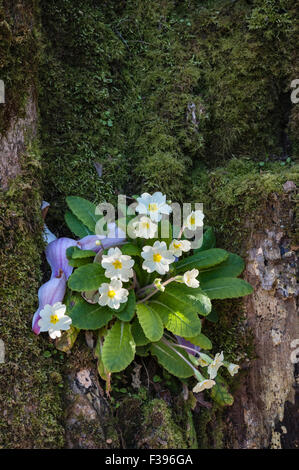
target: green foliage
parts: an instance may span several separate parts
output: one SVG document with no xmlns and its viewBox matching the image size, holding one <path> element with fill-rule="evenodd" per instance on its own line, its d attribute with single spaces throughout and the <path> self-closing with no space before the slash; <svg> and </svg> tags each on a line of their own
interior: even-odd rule
<svg viewBox="0 0 299 470">
<path fill-rule="evenodd" d="M 162 336 L 164 331 L 163 324 L 161 318 L 154 308 L 151 308 L 151 304 L 143 303 L 145 304 L 137 304 L 137 316 L 140 324 L 143 330 L 145 335 L 150 341 L 155 342 L 160 340 Z"/>
<path fill-rule="evenodd" d="M 73 307 L 68 314 L 72 319 L 72 325 L 79 329 L 90 330 L 96 330 L 101 328 L 106 325 L 112 318 L 112 314 L 111 310 L 107 307 L 103 307 L 98 304 L 90 304 L 86 302 L 82 300 Z"/>
<path fill-rule="evenodd" d="M 71 232 L 75 234 L 77 237 L 82 238 L 84 237 L 92 234 L 92 230 L 91 232 L 72 212 L 68 211 L 65 214 L 65 221 L 67 225 Z"/>
<path fill-rule="evenodd" d="M 158 361 L 167 371 L 176 376 L 180 378 L 186 378 L 191 377 L 194 373 L 193 369 L 172 349 L 166 344 L 160 341 L 152 344 L 151 349 L 152 354 L 157 357 Z M 188 355 L 182 350 L 178 353 L 188 361 Z"/>
<path fill-rule="evenodd" d="M 92 232 L 90 233 L 95 233 L 95 228 L 96 224 L 100 217 L 96 213 L 96 206 L 87 200 L 83 198 L 74 196 L 69 196 L 65 199 L 69 208 L 72 212 L 79 220 L 81 222 Z"/>
<path fill-rule="evenodd" d="M 135 352 L 135 345 L 131 331 L 131 325 L 126 322 L 116 321 L 116 322 L 109 331 L 105 340 L 102 352 L 103 363 L 106 369 L 111 372 L 118 372 L 126 368 L 131 363 L 134 358 Z"/>
<path fill-rule="evenodd" d="M 122 321 L 131 321 L 135 314 L 136 308 L 136 299 L 135 295 L 134 290 L 131 290 L 129 294 L 127 303 L 126 304 L 125 303 L 123 308 L 121 307 L 118 309 L 121 310 L 120 314 L 116 310 L 115 314 L 118 319 Z"/>
<path fill-rule="evenodd" d="M 207 268 L 221 263 L 228 257 L 228 253 L 224 250 L 216 248 L 197 253 L 187 258 L 181 260 L 176 263 L 175 269 L 177 273 L 184 271 L 191 270 L 195 268 L 199 270 Z"/>
<path fill-rule="evenodd" d="M 99 288 L 101 284 L 107 281 L 107 279 L 104 274 L 104 271 L 100 264 L 96 263 L 90 263 L 76 269 L 70 277 L 68 281 L 68 285 L 72 290 L 82 292 L 87 291 L 91 291 Z"/>
<path fill-rule="evenodd" d="M 191 338 L 185 338 L 189 341 L 195 345 L 198 346 L 204 350 L 208 350 L 212 349 L 212 343 L 209 338 L 202 333 L 197 334 L 199 335 L 194 336 Z"/>
<path fill-rule="evenodd" d="M 202 282 L 201 285 L 204 292 L 208 295 L 210 299 L 219 299 L 239 297 L 251 294 L 254 291 L 251 285 L 242 279 L 235 278 L 229 277 L 224 278 L 218 278 L 207 281 Z"/>
</svg>

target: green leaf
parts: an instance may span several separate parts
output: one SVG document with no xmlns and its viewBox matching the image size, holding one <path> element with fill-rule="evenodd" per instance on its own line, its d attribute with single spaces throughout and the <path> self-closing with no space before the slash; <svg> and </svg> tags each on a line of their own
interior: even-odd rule
<svg viewBox="0 0 299 470">
<path fill-rule="evenodd" d="M 115 310 L 115 314 L 118 319 L 122 321 L 128 322 L 131 321 L 135 313 L 136 309 L 136 299 L 135 294 L 133 289 L 131 289 L 129 293 L 128 299 L 123 310 L 119 313 L 118 314 L 118 310 Z"/>
<path fill-rule="evenodd" d="M 168 286 L 165 291 L 154 298 L 152 298 L 149 304 L 161 317 L 164 324 L 167 329 L 175 334 L 182 336 L 193 336 L 201 331 L 201 322 L 197 314 L 200 309 L 204 312 L 203 301 L 200 297 L 201 295 L 206 300 L 206 296 L 198 292 L 196 299 L 196 294 L 191 296 L 190 292 L 195 290 L 182 284 L 178 285 L 173 284 Z"/>
<path fill-rule="evenodd" d="M 150 343 L 151 341 L 146 337 L 142 328 L 137 317 L 136 317 L 132 324 L 132 334 L 136 345 L 139 346 L 144 346 Z"/>
<path fill-rule="evenodd" d="M 150 350 L 152 355 L 155 355 L 157 358 L 159 363 L 169 372 L 177 377 L 182 378 L 187 378 L 193 375 L 194 373 L 193 369 L 174 351 L 164 343 L 160 341 L 152 344 Z M 178 352 L 184 357 L 188 360 L 188 356 L 181 348 Z"/>
<path fill-rule="evenodd" d="M 136 346 L 131 331 L 131 325 L 117 320 L 116 322 L 109 331 L 105 339 L 102 352 L 103 363 L 106 369 L 111 373 L 120 371 L 126 368 L 132 361 L 134 359 Z"/>
<path fill-rule="evenodd" d="M 84 238 L 85 236 L 93 234 L 93 232 L 88 229 L 72 212 L 68 211 L 65 214 L 64 218 L 67 225 L 71 231 L 73 233 L 80 238 Z"/>
<path fill-rule="evenodd" d="M 92 260 L 90 259 L 92 258 L 83 258 L 81 259 L 72 259 L 68 260 L 68 264 L 73 267 L 80 267 L 87 264 L 90 264 Z"/>
<path fill-rule="evenodd" d="M 150 304 L 145 303 L 137 304 L 137 316 L 141 326 L 147 338 L 148 338 L 152 341 L 158 341 L 162 337 L 164 329 L 162 320 L 158 313 L 152 308 L 151 308 Z"/>
<path fill-rule="evenodd" d="M 100 216 L 95 214 L 96 208 L 94 204 L 87 200 L 83 198 L 75 196 L 67 196 L 66 201 L 68 206 L 75 216 L 93 233 L 95 233 L 95 226 L 97 222 L 100 218 Z"/>
<path fill-rule="evenodd" d="M 141 251 L 139 247 L 132 243 L 126 243 L 120 247 L 120 249 L 123 255 L 136 256 L 141 256 Z"/>
<path fill-rule="evenodd" d="M 66 251 L 66 255 L 68 259 L 77 259 L 88 258 L 93 257 L 94 259 L 96 253 L 94 251 L 90 250 L 83 250 L 76 246 L 71 246 L 73 247 L 69 247 Z"/>
<path fill-rule="evenodd" d="M 103 307 L 98 304 L 90 304 L 83 300 L 79 302 L 74 306 L 69 314 L 72 319 L 72 325 L 80 329 L 91 330 L 95 330 L 101 328 L 107 324 L 112 318 L 112 310 L 108 307 Z"/>
<path fill-rule="evenodd" d="M 205 350 L 209 350 L 212 349 L 212 343 L 209 338 L 204 335 L 204 334 L 201 333 L 193 337 L 183 337 L 187 340 L 195 345 L 200 347 Z"/>
<path fill-rule="evenodd" d="M 206 320 L 211 321 L 209 322 L 216 323 L 219 319 L 219 317 L 217 312 L 213 307 L 211 312 L 207 317 L 206 315 Z"/>
<path fill-rule="evenodd" d="M 142 346 L 137 346 L 136 349 L 136 355 L 143 357 L 147 357 L 149 354 L 150 348 L 150 344 Z"/>
<path fill-rule="evenodd" d="M 229 253 L 228 258 L 220 264 L 209 268 L 199 273 L 198 279 L 200 282 L 207 281 L 218 278 L 231 277 L 236 277 L 240 275 L 244 269 L 245 265 L 243 259 L 239 256 L 233 253 Z"/>
<path fill-rule="evenodd" d="M 216 244 L 216 239 L 213 228 L 208 226 L 207 226 L 205 230 L 203 235 L 203 239 L 201 247 L 193 250 L 194 253 L 198 253 L 203 251 L 208 250 L 212 248 L 215 248 Z"/>
<path fill-rule="evenodd" d="M 233 404 L 234 400 L 233 396 L 229 393 L 226 385 L 224 381 L 219 378 L 219 376 L 215 379 L 216 383 L 210 392 L 213 400 L 221 406 L 230 406 Z"/>
<path fill-rule="evenodd" d="M 185 258 L 175 263 L 174 267 L 177 272 L 180 272 L 190 270 L 194 268 L 201 270 L 207 268 L 211 266 L 217 265 L 224 261 L 228 257 L 228 253 L 224 250 L 215 248 L 211 249 L 197 253 L 191 256 Z"/>
<path fill-rule="evenodd" d="M 68 285 L 70 289 L 81 292 L 95 290 L 103 283 L 110 281 L 105 277 L 103 268 L 97 263 L 91 263 L 80 267 L 73 272 L 68 281 Z"/>
<path fill-rule="evenodd" d="M 251 285 L 242 279 L 226 277 L 227 278 L 218 278 L 213 280 L 201 282 L 201 286 L 204 292 L 208 295 L 210 299 L 220 299 L 240 297 L 251 294 L 254 291 Z"/>
</svg>

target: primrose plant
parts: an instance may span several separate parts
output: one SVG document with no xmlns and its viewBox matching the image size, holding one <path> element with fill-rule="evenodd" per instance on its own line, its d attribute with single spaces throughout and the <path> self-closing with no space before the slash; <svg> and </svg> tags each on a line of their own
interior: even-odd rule
<svg viewBox="0 0 299 470">
<path fill-rule="evenodd" d="M 78 239 L 62 238 L 51 241 L 46 248 L 46 256 L 52 270 L 51 279 L 39 288 L 39 306 L 33 318 L 33 330 L 36 334 L 47 332 L 61 350 L 71 349 L 80 330 L 95 330 L 97 335 L 95 350 L 99 374 L 106 381 L 109 392 L 111 375 L 127 368 L 136 356 L 153 355 L 160 365 L 173 375 L 181 379 L 194 377 L 197 382 L 193 388 L 195 393 L 208 389 L 213 399 L 222 405 L 232 404 L 233 398 L 229 393 L 224 378 L 217 372 L 222 366 L 233 376 L 238 370 L 239 366 L 225 360 L 223 351 L 214 356 L 208 351 L 212 349 L 212 343 L 202 332 L 203 318 L 213 321 L 218 317 L 212 306 L 211 300 L 245 296 L 252 292 L 252 286 L 238 277 L 244 269 L 244 262 L 239 256 L 215 247 L 215 237 L 211 227 L 203 227 L 204 215 L 201 210 L 193 210 L 186 217 L 175 238 L 175 224 L 170 221 L 172 208 L 161 193 L 157 192 L 152 195 L 145 193 L 136 198 L 135 213 L 112 222 L 97 214 L 96 206 L 81 197 L 67 197 L 69 210 L 65 216 L 66 223 Z M 201 227 L 202 238 L 198 248 L 193 248 L 190 236 L 188 240 L 185 234 L 194 232 Z M 164 218 L 168 220 L 168 238 L 159 236 Z M 103 233 L 98 232 L 99 224 L 103 229 Z M 125 233 L 128 224 L 131 228 Z"/>
</svg>

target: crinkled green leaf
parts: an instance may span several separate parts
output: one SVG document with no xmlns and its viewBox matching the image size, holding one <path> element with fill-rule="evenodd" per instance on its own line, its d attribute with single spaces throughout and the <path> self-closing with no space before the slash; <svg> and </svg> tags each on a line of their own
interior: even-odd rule
<svg viewBox="0 0 299 470">
<path fill-rule="evenodd" d="M 77 259 L 86 258 L 95 257 L 95 252 L 91 250 L 84 250 L 76 246 L 72 246 L 72 247 L 67 248 L 66 253 L 67 258 L 70 259 Z"/>
<path fill-rule="evenodd" d="M 132 361 L 134 359 L 136 346 L 131 331 L 131 324 L 117 320 L 110 330 L 109 330 L 104 342 L 102 353 L 102 358 L 105 368 L 111 373 L 120 371 L 126 368 Z"/>
<path fill-rule="evenodd" d="M 132 243 L 127 243 L 125 244 L 120 246 L 120 251 L 121 249 L 122 254 L 132 256 L 139 256 L 141 255 L 141 251 L 139 247 L 136 245 Z"/>
<path fill-rule="evenodd" d="M 194 373 L 193 369 L 187 364 L 181 356 L 188 360 L 188 356 L 182 349 L 178 350 L 179 355 L 168 346 L 161 341 L 154 343 L 150 347 L 151 354 L 157 357 L 159 363 L 169 372 L 179 378 L 184 378 L 191 377 Z"/>
<path fill-rule="evenodd" d="M 236 278 L 226 277 L 224 278 L 218 278 L 211 280 L 202 282 L 201 285 L 202 290 L 208 295 L 210 299 L 220 299 L 240 297 L 251 294 L 254 291 L 251 285 L 242 279 Z"/>
<path fill-rule="evenodd" d="M 191 256 L 189 256 L 177 262 L 174 266 L 175 270 L 179 273 L 181 272 L 185 272 L 194 268 L 201 270 L 207 268 L 211 266 L 217 265 L 224 261 L 228 257 L 228 253 L 225 250 L 214 248 L 208 250 L 202 251 Z"/>
<path fill-rule="evenodd" d="M 215 248 L 216 244 L 216 239 L 214 231 L 212 227 L 207 226 L 203 234 L 202 245 L 198 248 L 193 250 L 193 253 L 198 253 L 203 251 L 208 250 L 212 248 Z"/>
<path fill-rule="evenodd" d="M 67 196 L 66 201 L 68 206 L 75 216 L 93 233 L 95 233 L 95 226 L 97 222 L 100 218 L 100 216 L 95 214 L 96 208 L 94 204 L 87 200 L 83 198 L 76 196 Z"/>
<path fill-rule="evenodd" d="M 104 271 L 100 264 L 96 263 L 91 263 L 80 267 L 76 269 L 70 277 L 68 281 L 68 285 L 72 290 L 81 292 L 86 291 L 90 291 L 99 288 L 102 283 L 109 283 L 109 279 L 105 278 Z"/>
<path fill-rule="evenodd" d="M 79 302 L 71 309 L 69 314 L 72 319 L 72 323 L 76 328 L 88 330 L 95 330 L 101 328 L 106 325 L 112 319 L 113 313 L 112 309 L 108 307 L 103 307 L 98 304 L 90 304 L 83 300 Z"/>
<path fill-rule="evenodd" d="M 243 259 L 239 256 L 230 252 L 228 258 L 220 264 L 206 269 L 206 270 L 200 272 L 197 278 L 200 282 L 208 281 L 214 279 L 218 278 L 231 277 L 236 277 L 240 275 L 244 269 L 245 265 Z"/>
<path fill-rule="evenodd" d="M 72 212 L 68 211 L 65 214 L 64 218 L 67 225 L 73 234 L 80 238 L 84 238 L 84 237 L 92 234 L 94 233 L 85 226 Z"/>
<path fill-rule="evenodd" d="M 137 312 L 137 316 L 141 326 L 147 338 L 148 338 L 152 341 L 158 341 L 162 337 L 164 329 L 162 320 L 158 313 L 153 309 L 149 303 L 141 303 L 136 305 Z"/>
<path fill-rule="evenodd" d="M 150 343 L 151 341 L 146 337 L 142 328 L 137 317 L 136 317 L 133 322 L 132 325 L 132 329 L 131 329 L 134 340 L 136 345 L 139 346 L 144 346 Z"/>
<path fill-rule="evenodd" d="M 117 318 L 121 320 L 126 322 L 131 321 L 134 316 L 136 309 L 136 299 L 135 294 L 133 289 L 130 289 L 128 299 L 123 309 L 119 312 L 119 310 L 115 310 L 115 314 Z"/>
<path fill-rule="evenodd" d="M 192 337 L 187 337 L 185 336 L 184 338 L 193 344 L 205 350 L 209 350 L 212 349 L 212 343 L 208 337 L 201 333 L 197 335 Z"/>
<path fill-rule="evenodd" d="M 216 384 L 214 386 L 211 390 L 211 396 L 214 401 L 221 406 L 230 406 L 233 404 L 234 400 L 233 396 L 230 394 L 224 381 L 218 376 L 215 380 L 216 380 Z"/>
</svg>

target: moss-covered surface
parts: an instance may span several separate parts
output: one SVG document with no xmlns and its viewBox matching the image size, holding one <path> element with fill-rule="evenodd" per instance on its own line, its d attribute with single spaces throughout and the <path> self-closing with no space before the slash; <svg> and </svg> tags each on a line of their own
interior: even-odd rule
<svg viewBox="0 0 299 470">
<path fill-rule="evenodd" d="M 31 128 L 26 135 L 27 143 L 26 151 L 19 156 L 20 174 L 9 186 L 9 191 L 0 191 L 0 269 L 1 273 L 0 300 L 0 338 L 5 344 L 5 363 L 0 365 L 0 448 L 55 448 L 63 446 L 63 437 L 61 395 L 62 380 L 59 373 L 61 360 L 57 354 L 56 359 L 43 357 L 44 351 L 49 348 L 48 341 L 35 337 L 31 330 L 32 316 L 37 307 L 37 292 L 41 279 L 40 267 L 43 244 L 41 237 L 42 223 L 40 209 L 41 198 L 40 177 L 41 161 L 37 143 L 30 143 Z M 0 1 L 0 77 L 5 81 L 6 95 L 6 103 L 0 105 L 0 138 L 4 135 L 11 123 L 24 115 L 26 101 L 29 91 L 37 84 L 37 56 L 39 48 L 38 33 L 38 1 L 23 0 L 16 2 Z M 3 161 L 2 166 L 11 165 L 9 161 Z M 22 142 L 13 142 L 16 147 Z"/>
<path fill-rule="evenodd" d="M 58 234 L 66 233 L 63 218 L 66 194 L 81 195 L 95 201 L 106 199 L 113 201 L 118 192 L 129 194 L 142 190 L 161 190 L 174 200 L 203 201 L 207 224 L 215 226 L 218 245 L 245 254 L 245 241 L 252 221 L 258 226 L 273 192 L 282 193 L 282 184 L 288 180 L 298 180 L 298 169 L 285 159 L 298 157 L 298 106 L 291 106 L 288 92 L 291 79 L 295 78 L 296 2 L 289 0 L 261 0 L 229 2 L 225 0 L 186 1 L 136 0 L 103 2 L 98 0 L 25 0 L 15 3 L 2 0 L 0 4 L 0 43 L 1 47 L 0 74 L 6 85 L 6 106 L 0 109 L 0 130 L 4 133 L 12 116 L 22 116 L 29 86 L 36 83 L 40 38 L 43 45 L 39 79 L 39 100 L 41 116 L 42 192 L 52 206 L 49 222 L 50 228 Z M 60 359 L 41 357 L 48 340 L 36 339 L 30 332 L 30 321 L 37 304 L 36 295 L 40 279 L 41 223 L 39 216 L 40 190 L 37 181 L 39 159 L 35 153 L 29 166 L 27 160 L 22 162 L 23 174 L 1 198 L 1 237 L 8 246 L 1 256 L 1 270 L 4 279 L 1 300 L 1 337 L 6 343 L 6 363 L 0 366 L 0 406 L 7 418 L 0 420 L 0 447 L 63 447 L 62 408 L 59 383 Z M 223 304 L 219 325 L 208 325 L 217 351 L 221 346 L 234 360 L 238 353 L 252 355 L 250 344 L 243 335 L 236 337 L 243 313 L 239 303 Z M 222 447 L 222 411 L 202 409 L 195 419 L 199 447 Z M 179 423 L 178 412 L 168 446 L 192 446 Z M 152 417 L 153 400 L 143 402 L 143 421 L 146 425 Z M 166 421 L 159 424 L 161 433 L 170 415 L 159 400 L 154 405 Z M 103 177 L 99 178 L 94 167 L 95 162 L 103 163 Z M 42 34 L 31 24 L 39 21 L 39 5 L 41 9 Z"/>
<path fill-rule="evenodd" d="M 43 244 L 41 238 L 40 194 L 36 168 L 40 161 L 31 154 L 31 162 L 22 162 L 22 175 L 11 184 L 9 192 L 0 194 L 0 241 L 2 248 L 0 258 L 1 281 L 0 298 L 0 337 L 5 346 L 5 363 L 0 365 L 0 448 L 55 448 L 63 446 L 63 437 L 61 395 L 62 382 L 59 372 L 62 361 L 58 354 L 49 359 L 43 356 L 44 351 L 49 349 L 48 341 L 34 335 L 31 331 L 32 316 L 37 307 L 37 291 L 41 280 L 40 265 Z"/>
<path fill-rule="evenodd" d="M 36 88 L 37 82 L 37 77 L 39 49 L 39 11 L 38 0 L 24 0 L 16 2 L 12 2 L 5 0 L 0 0 L 0 47 L 1 51 L 0 60 L 0 78 L 4 81 L 5 87 L 5 106 L 0 105 L 0 134 L 3 134 L 7 129 L 13 116 L 24 116 L 25 106 L 26 99 L 30 89 Z"/>
</svg>

